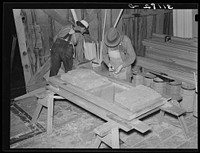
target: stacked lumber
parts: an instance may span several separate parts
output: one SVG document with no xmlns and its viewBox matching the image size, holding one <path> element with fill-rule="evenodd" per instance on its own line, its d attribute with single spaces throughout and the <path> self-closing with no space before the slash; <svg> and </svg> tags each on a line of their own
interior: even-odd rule
<svg viewBox="0 0 200 153">
<path fill-rule="evenodd" d="M 171 36 L 169 41 L 165 42 L 166 35 L 155 34 L 154 32 L 151 39 L 144 39 L 142 42 L 146 49 L 145 52 L 145 57 L 152 58 L 150 59 L 160 60 L 166 62 L 167 62 L 170 64 L 176 64 L 181 66 L 186 67 L 193 70 L 194 68 L 196 72 L 197 70 L 197 39 L 185 39 L 177 37 Z"/>
<path fill-rule="evenodd" d="M 195 82 L 193 74 L 193 73 L 197 70 L 182 66 L 181 66 L 177 64 L 173 64 L 169 62 L 165 62 L 163 61 L 150 58 L 146 57 L 142 57 L 138 56 L 137 59 L 137 65 L 141 66 L 147 69 L 162 73 L 167 74 L 168 76 L 178 80 L 182 82 L 186 82 L 191 84 L 195 84 Z"/>
<path fill-rule="evenodd" d="M 145 58 L 140 58 L 139 56 L 138 64 L 148 69 L 164 73 L 183 82 L 186 82 L 194 84 L 194 78 L 193 76 L 194 72 L 197 73 L 197 40 L 196 38 L 190 39 L 186 39 L 178 37 L 158 34 L 153 33 L 151 39 L 144 39 L 142 42 L 145 47 Z"/>
</svg>

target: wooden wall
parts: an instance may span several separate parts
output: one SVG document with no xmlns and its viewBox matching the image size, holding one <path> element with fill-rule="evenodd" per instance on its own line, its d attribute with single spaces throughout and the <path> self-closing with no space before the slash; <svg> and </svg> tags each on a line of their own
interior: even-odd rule
<svg viewBox="0 0 200 153">
<path fill-rule="evenodd" d="M 131 40 L 134 47 L 137 55 L 142 56 L 144 56 L 144 47 L 142 44 L 142 40 L 150 38 L 152 35 L 152 33 L 165 34 L 169 35 L 173 35 L 173 25 L 172 21 L 173 21 L 172 15 L 172 11 L 166 10 L 155 10 L 137 9 L 129 9 L 124 11 L 124 16 L 122 16 L 122 32 L 128 36 Z"/>
<path fill-rule="evenodd" d="M 53 38 L 60 29 L 64 26 L 70 23 L 75 23 L 70 9 L 22 9 L 20 14 L 23 21 L 24 29 L 25 34 L 27 51 L 29 62 L 30 74 L 31 78 L 29 77 L 26 81 L 26 86 L 37 83 L 50 67 L 50 49 L 53 43 Z M 121 17 L 117 26 L 120 32 L 129 36 L 135 49 L 137 55 L 144 56 L 144 47 L 142 44 L 142 40 L 151 37 L 152 33 L 165 34 L 172 34 L 172 13 L 168 10 L 158 10 L 128 9 L 123 11 L 122 17 Z M 103 23 L 105 15 L 105 9 L 75 9 L 77 16 L 78 20 L 84 19 L 90 23 L 89 31 L 91 36 L 99 43 L 102 41 Z M 120 12 L 120 9 L 107 9 L 105 32 L 109 28 L 113 26 Z M 27 70 L 23 66 L 24 72 Z M 23 55 L 22 58 L 22 63 L 23 61 Z"/>
</svg>

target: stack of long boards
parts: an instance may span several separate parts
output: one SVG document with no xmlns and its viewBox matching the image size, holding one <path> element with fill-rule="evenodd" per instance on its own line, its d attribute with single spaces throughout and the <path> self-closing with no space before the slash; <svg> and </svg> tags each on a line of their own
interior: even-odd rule
<svg viewBox="0 0 200 153">
<path fill-rule="evenodd" d="M 148 65 L 148 61 L 152 66 L 154 65 L 156 66 L 152 69 L 171 75 L 172 73 L 173 77 L 177 78 L 180 80 L 192 83 L 194 84 L 194 79 L 193 74 L 195 71 L 196 75 L 198 70 L 197 65 L 197 39 L 187 39 L 176 37 L 164 35 L 156 34 L 152 34 L 152 38 L 150 39 L 144 39 L 142 42 L 145 47 L 145 58 L 141 58 L 142 61 L 141 61 L 144 65 Z"/>
</svg>

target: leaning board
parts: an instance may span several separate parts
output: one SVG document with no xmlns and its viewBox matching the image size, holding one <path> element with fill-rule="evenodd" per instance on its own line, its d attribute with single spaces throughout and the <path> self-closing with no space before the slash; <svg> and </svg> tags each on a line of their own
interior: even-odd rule
<svg viewBox="0 0 200 153">
<path fill-rule="evenodd" d="M 104 76 L 102 76 L 91 70 L 85 69 L 77 69 L 69 72 L 65 74 L 58 76 L 51 77 L 49 78 L 49 82 L 59 90 L 59 89 L 63 89 L 67 92 L 69 92 L 91 103 L 96 105 L 100 108 L 106 109 L 110 112 L 115 114 L 121 118 L 127 120 L 131 120 L 152 110 L 164 104 L 166 100 L 159 95 L 155 96 L 155 99 L 151 99 L 148 101 L 149 96 L 148 98 L 147 96 L 145 101 L 140 101 L 140 105 L 141 104 L 143 103 L 142 107 L 141 107 L 137 105 L 137 109 L 133 109 L 131 110 L 119 105 L 118 97 L 120 93 L 124 93 L 129 92 L 136 88 L 138 89 L 142 87 L 139 87 L 127 86 L 127 84 L 123 85 L 121 82 L 117 83 L 117 81 L 112 82 L 112 79 L 110 79 Z M 146 92 L 149 92 L 150 88 Z M 133 103 L 136 101 L 132 101 Z M 76 78 L 78 77 L 79 79 Z M 86 78 L 91 78 L 89 79 Z M 129 102 L 131 101 L 130 99 Z M 145 95 L 145 91 L 144 94 Z"/>
</svg>

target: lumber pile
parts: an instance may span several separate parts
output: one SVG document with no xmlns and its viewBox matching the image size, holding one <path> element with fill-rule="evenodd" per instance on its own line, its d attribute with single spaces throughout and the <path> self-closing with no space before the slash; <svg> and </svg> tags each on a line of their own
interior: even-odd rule
<svg viewBox="0 0 200 153">
<path fill-rule="evenodd" d="M 144 39 L 142 42 L 145 47 L 145 57 L 138 57 L 138 61 L 137 64 L 142 66 L 148 69 L 167 74 L 172 77 L 182 81 L 194 84 L 194 80 L 193 73 L 197 73 L 198 69 L 197 68 L 197 39 L 187 39 L 171 36 L 156 34 L 154 33 L 151 38 L 152 39 Z"/>
<path fill-rule="evenodd" d="M 169 62 L 169 64 L 175 64 L 193 69 L 197 70 L 197 40 L 195 39 L 185 39 L 177 37 L 170 37 L 170 40 L 166 42 L 165 43 L 166 37 L 166 35 L 153 34 L 151 39 L 146 39 L 142 41 L 142 42 L 146 49 L 145 52 L 145 57 L 151 58 L 157 60 L 166 61 L 164 62 Z"/>
<path fill-rule="evenodd" d="M 147 69 L 162 73 L 166 74 L 170 77 L 178 80 L 182 82 L 186 82 L 191 84 L 195 84 L 195 81 L 193 75 L 194 69 L 190 69 L 179 66 L 176 64 L 171 64 L 168 62 L 164 62 L 160 60 L 156 60 L 151 58 L 143 57 L 139 57 L 138 55 L 137 60 L 137 65 L 141 66 Z"/>
</svg>

